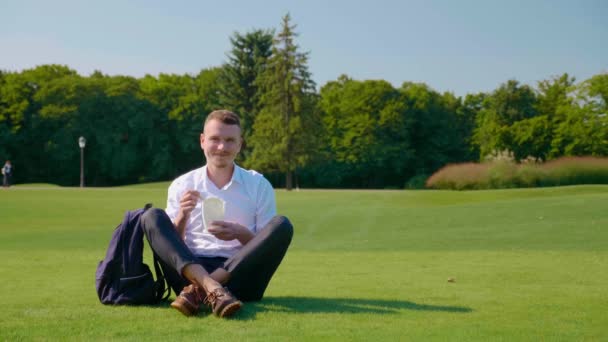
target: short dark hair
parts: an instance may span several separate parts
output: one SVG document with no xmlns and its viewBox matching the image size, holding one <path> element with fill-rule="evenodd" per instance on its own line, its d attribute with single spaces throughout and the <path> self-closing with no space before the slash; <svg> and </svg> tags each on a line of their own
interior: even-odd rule
<svg viewBox="0 0 608 342">
<path fill-rule="evenodd" d="M 237 125 L 241 129 L 240 119 L 238 115 L 228 110 L 222 109 L 213 111 L 207 115 L 206 119 L 203 126 L 203 131 L 205 125 L 212 120 L 218 120 L 223 123 L 229 125 Z"/>
</svg>

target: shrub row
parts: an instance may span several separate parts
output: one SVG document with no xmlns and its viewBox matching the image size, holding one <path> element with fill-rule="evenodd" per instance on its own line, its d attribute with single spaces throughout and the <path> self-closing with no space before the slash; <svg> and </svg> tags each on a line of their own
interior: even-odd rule
<svg viewBox="0 0 608 342">
<path fill-rule="evenodd" d="M 449 165 L 441 169 L 427 179 L 426 188 L 439 189 L 468 190 L 475 189 L 487 189 L 554 186 L 584 184 L 608 184 L 608 158 L 590 157 L 564 157 L 545 163 L 533 163 L 519 164 L 505 160 L 483 163 L 466 163 Z"/>
</svg>

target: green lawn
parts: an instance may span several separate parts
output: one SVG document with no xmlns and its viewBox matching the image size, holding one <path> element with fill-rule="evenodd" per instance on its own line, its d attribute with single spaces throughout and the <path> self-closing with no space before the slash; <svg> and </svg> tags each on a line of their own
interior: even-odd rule
<svg viewBox="0 0 608 342">
<path fill-rule="evenodd" d="M 279 211 L 291 218 L 296 229 L 293 244 L 261 303 L 248 303 L 235 319 L 223 320 L 207 315 L 187 319 L 169 307 L 112 307 L 99 304 L 94 288 L 95 265 L 104 255 L 109 239 L 125 210 L 142 206 L 148 201 L 164 208 L 167 183 L 159 183 L 148 186 L 90 189 L 24 185 L 0 191 L 0 340 L 214 340 L 350 340 L 373 341 L 398 340 L 520 340 L 539 341 L 608 340 L 608 186 L 591 186 L 468 192 L 432 191 L 277 191 Z"/>
</svg>

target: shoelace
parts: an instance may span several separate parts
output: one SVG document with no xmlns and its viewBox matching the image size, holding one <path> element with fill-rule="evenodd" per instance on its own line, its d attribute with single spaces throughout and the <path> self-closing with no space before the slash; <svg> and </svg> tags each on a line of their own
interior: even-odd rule
<svg viewBox="0 0 608 342">
<path fill-rule="evenodd" d="M 180 294 L 180 296 L 184 298 L 189 301 L 190 301 L 189 295 L 192 293 L 194 294 L 194 299 L 199 303 L 204 301 L 206 297 L 204 291 L 199 288 L 200 287 L 194 286 L 191 291 L 190 293 L 185 293 L 183 290 Z"/>
<path fill-rule="evenodd" d="M 217 299 L 225 295 L 225 293 L 219 288 L 217 288 L 206 296 L 204 299 L 204 304 L 206 305 L 210 305 L 208 304 L 214 305 Z"/>
</svg>

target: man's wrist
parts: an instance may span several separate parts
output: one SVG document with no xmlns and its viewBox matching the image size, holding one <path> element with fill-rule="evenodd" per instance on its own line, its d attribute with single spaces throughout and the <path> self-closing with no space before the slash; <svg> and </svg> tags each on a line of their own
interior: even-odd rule
<svg viewBox="0 0 608 342">
<path fill-rule="evenodd" d="M 189 214 L 187 214 L 183 211 L 180 209 L 177 214 L 176 217 L 176 222 L 181 222 L 188 219 Z"/>
<path fill-rule="evenodd" d="M 187 225 L 188 216 L 189 215 L 185 214 L 182 210 L 179 210 L 173 222 L 175 228 L 178 233 L 182 238 L 183 239 L 184 238 L 186 223 Z"/>
<path fill-rule="evenodd" d="M 240 225 L 239 224 L 239 228 L 238 239 L 243 245 L 250 241 L 254 236 L 252 232 L 244 226 Z"/>
</svg>

